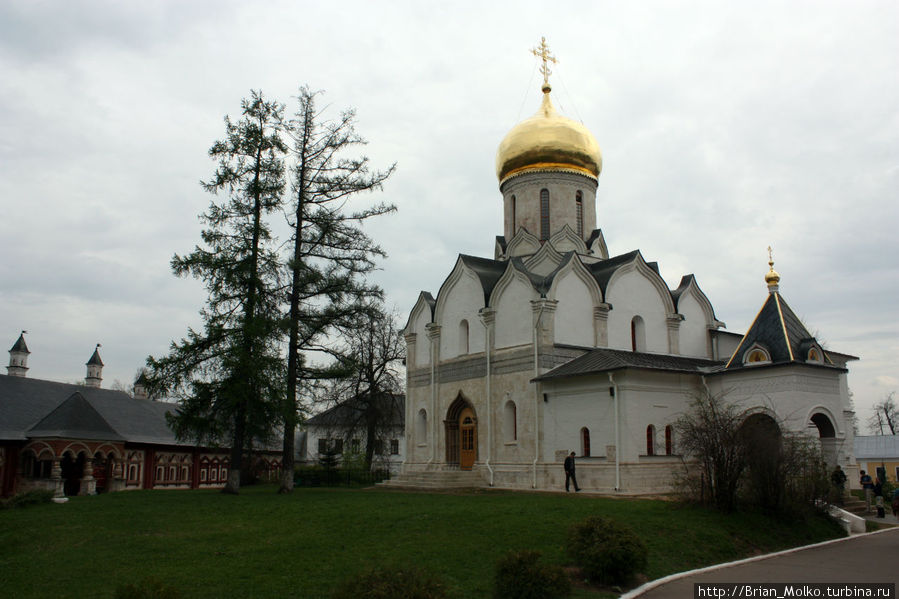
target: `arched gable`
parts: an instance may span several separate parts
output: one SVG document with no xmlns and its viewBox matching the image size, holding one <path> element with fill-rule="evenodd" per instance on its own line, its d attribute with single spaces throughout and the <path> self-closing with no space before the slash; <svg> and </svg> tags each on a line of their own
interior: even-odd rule
<svg viewBox="0 0 899 599">
<path fill-rule="evenodd" d="M 433 321 L 441 327 L 440 344 L 440 360 L 456 357 L 460 352 L 460 322 L 465 319 L 470 325 L 469 353 L 476 353 L 484 350 L 484 339 L 479 330 L 478 312 L 485 304 L 485 293 L 480 278 L 460 257 L 438 293 Z"/>
<path fill-rule="evenodd" d="M 535 255 L 526 259 L 524 263 L 525 267 L 531 272 L 542 276 L 546 276 L 557 268 L 563 261 L 564 255 L 560 253 L 552 246 L 551 242 L 546 242 Z"/>
<path fill-rule="evenodd" d="M 403 332 L 405 336 L 415 334 L 415 348 L 414 355 L 406 356 L 410 366 L 427 364 L 430 360 L 430 344 L 425 326 L 433 321 L 433 312 L 435 303 L 431 295 L 426 292 L 422 292 L 411 312 Z"/>
<path fill-rule="evenodd" d="M 561 229 L 551 236 L 549 242 L 555 250 L 561 253 L 566 253 L 572 251 L 582 254 L 587 253 L 587 247 L 585 243 L 570 227 L 567 223 Z"/>
<path fill-rule="evenodd" d="M 526 229 L 522 227 L 516 231 L 513 237 L 508 243 L 505 250 L 506 257 L 526 256 L 534 254 L 540 249 L 541 245 L 540 241 Z"/>
<path fill-rule="evenodd" d="M 618 349 L 631 350 L 633 346 L 631 325 L 635 316 L 640 316 L 645 324 L 645 351 L 656 353 L 669 353 L 667 318 L 675 312 L 674 305 L 669 289 L 659 274 L 649 266 L 638 253 L 632 261 L 617 268 L 610 278 L 606 288 L 605 302 L 612 305 L 608 321 L 609 347 Z"/>
<path fill-rule="evenodd" d="M 682 278 L 681 284 L 673 294 L 677 303 L 677 311 L 684 317 L 679 330 L 679 348 L 681 354 L 691 356 L 712 358 L 711 338 L 710 331 L 725 325 L 715 317 L 711 303 L 699 287 L 692 275 L 688 275 Z"/>
<path fill-rule="evenodd" d="M 530 301 L 539 297 L 530 280 L 525 273 L 517 268 L 514 262 L 510 261 L 505 271 L 492 291 L 488 305 L 495 310 L 495 348 L 502 348 L 525 344 L 531 341 L 532 312 Z"/>
<path fill-rule="evenodd" d="M 554 276 L 552 284 L 547 295 L 548 298 L 559 301 L 555 313 L 565 316 L 556 318 L 554 329 L 555 341 L 559 343 L 591 347 L 595 345 L 593 309 L 601 303 L 601 294 L 599 286 L 575 254 L 569 254 L 569 258 Z"/>
</svg>

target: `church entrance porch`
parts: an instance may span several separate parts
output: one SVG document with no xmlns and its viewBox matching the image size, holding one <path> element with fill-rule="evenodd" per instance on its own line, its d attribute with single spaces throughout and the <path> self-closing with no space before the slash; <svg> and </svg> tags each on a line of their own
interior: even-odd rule
<svg viewBox="0 0 899 599">
<path fill-rule="evenodd" d="M 473 406 L 465 399 L 460 394 L 449 407 L 445 421 L 446 459 L 446 464 L 451 467 L 456 467 L 462 470 L 472 470 L 474 464 L 477 459 L 477 419 Z"/>
</svg>

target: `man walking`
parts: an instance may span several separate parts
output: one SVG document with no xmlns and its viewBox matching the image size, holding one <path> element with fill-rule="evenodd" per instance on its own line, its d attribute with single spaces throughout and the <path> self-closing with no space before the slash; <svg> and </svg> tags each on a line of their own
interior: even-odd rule
<svg viewBox="0 0 899 599">
<path fill-rule="evenodd" d="M 565 487 L 566 492 L 569 492 L 569 481 L 573 483 L 576 493 L 581 490 L 578 486 L 575 473 L 575 453 L 573 450 L 568 457 L 564 460 L 564 468 L 566 476 Z"/>
<path fill-rule="evenodd" d="M 872 503 L 874 488 L 872 477 L 862 470 L 860 472 L 860 484 L 864 490 L 866 506 L 866 512 L 872 512 Z"/>
</svg>

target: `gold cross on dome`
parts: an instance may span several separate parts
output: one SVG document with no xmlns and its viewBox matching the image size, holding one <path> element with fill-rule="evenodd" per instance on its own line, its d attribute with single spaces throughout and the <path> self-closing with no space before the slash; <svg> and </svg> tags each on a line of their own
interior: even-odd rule
<svg viewBox="0 0 899 599">
<path fill-rule="evenodd" d="M 552 72 L 547 63 L 550 62 L 554 64 L 558 62 L 556 58 L 549 53 L 549 48 L 545 41 L 545 37 L 541 37 L 540 45 L 530 50 L 537 58 L 542 60 L 541 72 L 544 78 L 544 87 L 548 86 L 548 80 L 549 76 Z"/>
<path fill-rule="evenodd" d="M 768 246 L 767 251 L 768 249 L 769 259 L 769 265 L 773 266 L 773 254 L 772 247 L 770 246 Z"/>
</svg>

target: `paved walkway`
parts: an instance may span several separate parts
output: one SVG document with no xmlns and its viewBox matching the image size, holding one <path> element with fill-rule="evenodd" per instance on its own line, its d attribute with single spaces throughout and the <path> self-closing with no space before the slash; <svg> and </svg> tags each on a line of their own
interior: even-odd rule
<svg viewBox="0 0 899 599">
<path fill-rule="evenodd" d="M 651 582 L 623 596 L 628 598 L 639 597 L 643 599 L 692 598 L 694 594 L 694 583 L 766 583 L 899 583 L 899 528 L 891 528 L 873 533 L 860 535 L 746 560 L 672 576 Z M 888 519 L 868 518 L 882 523 Z M 895 517 L 889 514 L 889 518 L 895 521 Z"/>
</svg>

